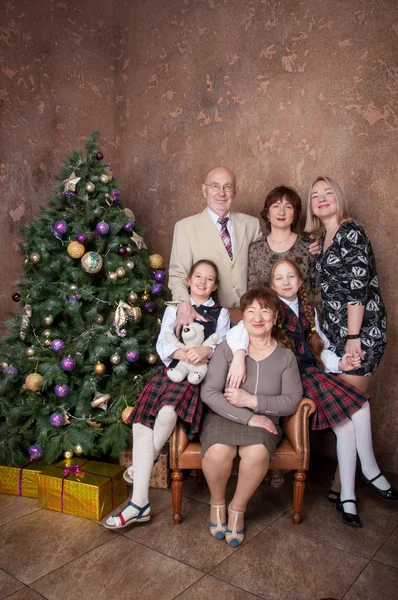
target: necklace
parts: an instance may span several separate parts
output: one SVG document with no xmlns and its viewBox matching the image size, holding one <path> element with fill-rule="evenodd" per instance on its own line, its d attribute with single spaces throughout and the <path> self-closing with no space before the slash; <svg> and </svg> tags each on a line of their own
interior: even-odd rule
<svg viewBox="0 0 398 600">
<path fill-rule="evenodd" d="M 289 237 L 281 241 L 276 241 L 269 233 L 268 238 L 277 245 L 281 245 L 283 243 L 289 241 L 292 236 L 294 232 L 292 230 L 289 236 Z"/>
<path fill-rule="evenodd" d="M 272 339 L 270 343 L 267 346 L 263 347 L 259 347 L 255 345 L 252 341 L 250 341 L 250 345 L 254 348 L 259 351 L 264 351 L 268 349 L 269 348 L 274 345 L 275 341 L 275 340 Z"/>
</svg>

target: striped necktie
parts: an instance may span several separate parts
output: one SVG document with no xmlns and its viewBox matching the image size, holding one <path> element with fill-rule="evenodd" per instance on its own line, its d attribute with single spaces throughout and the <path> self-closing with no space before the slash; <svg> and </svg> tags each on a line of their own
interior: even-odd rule
<svg viewBox="0 0 398 600">
<path fill-rule="evenodd" d="M 231 240 L 227 227 L 227 223 L 229 219 L 229 217 L 219 217 L 218 222 L 221 226 L 221 238 L 228 254 L 231 260 L 233 259 L 232 247 Z"/>
</svg>

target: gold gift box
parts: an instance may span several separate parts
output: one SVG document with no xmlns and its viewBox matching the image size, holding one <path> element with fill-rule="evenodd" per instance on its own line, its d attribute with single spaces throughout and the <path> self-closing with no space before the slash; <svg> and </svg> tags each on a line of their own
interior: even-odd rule
<svg viewBox="0 0 398 600">
<path fill-rule="evenodd" d="M 0 493 L 34 498 L 38 498 L 38 475 L 45 467 L 40 464 L 31 462 L 20 468 L 18 467 L 12 467 L 0 465 Z"/>
<path fill-rule="evenodd" d="M 157 461 L 153 467 L 149 486 L 150 488 L 163 489 L 167 489 L 170 484 L 170 471 L 168 457 L 168 446 L 165 445 Z M 132 448 L 124 451 L 119 458 L 119 464 L 129 468 L 132 464 Z"/>
<path fill-rule="evenodd" d="M 99 521 L 127 498 L 127 488 L 123 476 L 124 469 L 118 465 L 104 463 L 82 459 L 71 459 L 62 461 L 53 466 L 44 468 L 38 479 L 39 497 L 39 507 L 57 511 Z"/>
</svg>

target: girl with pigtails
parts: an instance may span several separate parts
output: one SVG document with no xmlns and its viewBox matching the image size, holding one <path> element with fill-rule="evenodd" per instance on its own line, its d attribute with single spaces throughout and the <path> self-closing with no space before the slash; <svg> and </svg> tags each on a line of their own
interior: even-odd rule
<svg viewBox="0 0 398 600">
<path fill-rule="evenodd" d="M 356 527 L 361 527 L 362 523 L 357 513 L 355 495 L 355 477 L 357 453 L 360 460 L 362 473 L 365 478 L 371 478 L 380 471 L 373 452 L 369 398 L 367 394 L 332 373 L 346 373 L 358 368 L 361 362 L 361 355 L 346 353 L 340 357 L 330 350 L 330 343 L 320 329 L 316 312 L 309 302 L 298 268 L 294 262 L 283 259 L 276 262 L 272 267 L 270 279 L 271 286 L 282 300 L 283 311 L 278 317 L 278 325 L 289 335 L 298 363 L 305 396 L 311 398 L 318 407 L 310 425 L 313 430 L 332 428 L 337 440 L 337 455 L 342 487 L 339 500 L 336 505 L 344 523 Z M 227 341 L 234 355 L 229 374 L 229 382 L 238 387 L 245 378 L 244 358 L 246 353 L 248 337 L 242 322 L 228 332 Z M 390 495 L 393 499 L 398 497 L 398 492 L 390 486 Z M 235 400 L 235 406 L 241 406 L 239 396 Z"/>
</svg>

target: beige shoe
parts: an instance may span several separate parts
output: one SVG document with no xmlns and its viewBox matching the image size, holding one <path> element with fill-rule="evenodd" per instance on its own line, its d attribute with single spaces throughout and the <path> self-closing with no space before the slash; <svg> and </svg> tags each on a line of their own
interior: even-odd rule
<svg viewBox="0 0 398 600">
<path fill-rule="evenodd" d="M 244 529 L 237 531 L 237 524 L 239 515 L 244 514 L 244 511 L 236 511 L 230 508 L 229 505 L 228 511 L 234 515 L 234 522 L 232 530 L 226 528 L 225 538 L 228 544 L 234 547 L 241 545 L 244 540 L 245 534 Z"/>
<path fill-rule="evenodd" d="M 217 524 L 213 524 L 210 520 L 209 528 L 211 535 L 217 539 L 221 540 L 225 538 L 225 534 L 227 526 L 227 523 L 222 524 L 220 515 L 221 509 L 225 507 L 225 504 L 221 505 L 215 505 L 211 504 L 211 507 L 216 508 L 216 512 Z"/>
</svg>

